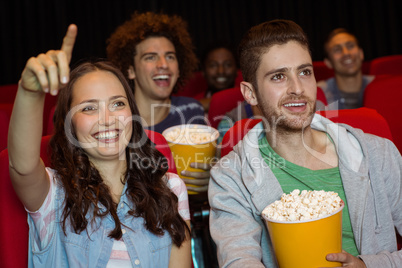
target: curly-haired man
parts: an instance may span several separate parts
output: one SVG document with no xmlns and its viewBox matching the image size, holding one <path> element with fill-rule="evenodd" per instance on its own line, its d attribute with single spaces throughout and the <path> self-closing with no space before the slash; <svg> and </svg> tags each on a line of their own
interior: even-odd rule
<svg viewBox="0 0 402 268">
<path fill-rule="evenodd" d="M 171 96 L 195 70 L 198 65 L 198 60 L 194 52 L 194 48 L 191 37 L 187 30 L 187 24 L 181 17 L 174 15 L 159 14 L 151 12 L 141 13 L 135 12 L 131 18 L 117 28 L 107 41 L 107 58 L 121 69 L 133 87 L 137 104 L 145 127 L 160 133 L 167 128 L 175 125 L 188 123 L 205 124 L 204 111 L 200 103 L 193 98 Z"/>
</svg>

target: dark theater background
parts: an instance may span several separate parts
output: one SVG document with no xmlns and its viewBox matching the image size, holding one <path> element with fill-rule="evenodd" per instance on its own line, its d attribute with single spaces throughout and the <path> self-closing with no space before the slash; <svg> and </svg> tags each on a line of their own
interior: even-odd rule
<svg viewBox="0 0 402 268">
<path fill-rule="evenodd" d="M 69 23 L 77 23 L 79 32 L 73 56 L 72 63 L 82 58 L 95 57 L 105 57 L 106 40 L 116 27 L 128 19 L 134 11 L 162 11 L 169 14 L 178 14 L 186 20 L 196 48 L 197 56 L 211 42 L 218 39 L 228 40 L 236 45 L 246 30 L 252 26 L 264 21 L 279 18 L 293 20 L 302 26 L 310 38 L 313 54 L 313 60 L 322 60 L 322 45 L 325 35 L 335 27 L 345 27 L 356 33 L 364 49 L 366 61 L 377 57 L 402 53 L 402 0 L 339 0 L 335 1 L 323 0 L 231 0 L 204 0 L 200 1 L 182 0 L 175 1 L 149 0 L 144 1 L 126 0 L 7 0 L 1 0 L 0 5 L 0 54 L 0 84 L 9 84 L 17 82 L 26 61 L 29 57 L 53 48 L 58 49 Z"/>
</svg>

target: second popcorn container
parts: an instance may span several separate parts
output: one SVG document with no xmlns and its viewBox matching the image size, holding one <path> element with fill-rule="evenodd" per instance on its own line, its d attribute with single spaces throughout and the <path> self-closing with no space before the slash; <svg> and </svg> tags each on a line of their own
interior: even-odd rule
<svg viewBox="0 0 402 268">
<path fill-rule="evenodd" d="M 179 177 L 191 179 L 193 178 L 181 175 L 181 171 L 185 170 L 192 171 L 205 171 L 203 170 L 190 167 L 190 163 L 194 162 L 205 163 L 209 163 L 214 160 L 216 152 L 216 142 L 219 136 L 219 132 L 214 128 L 209 126 L 197 124 L 183 124 L 167 128 L 162 134 L 167 141 L 171 150 L 177 170 Z M 188 194 L 197 194 L 193 191 L 188 191 Z M 196 185 L 190 185 L 196 187 Z"/>
<path fill-rule="evenodd" d="M 326 255 L 330 253 L 338 253 L 342 251 L 342 212 L 344 205 L 343 200 L 339 209 L 329 215 L 317 219 L 296 221 L 282 221 L 272 220 L 263 213 L 263 217 L 266 223 L 271 241 L 279 267 L 282 268 L 288 268 L 335 267 L 341 266 L 340 262 L 330 262 L 325 259 Z"/>
</svg>

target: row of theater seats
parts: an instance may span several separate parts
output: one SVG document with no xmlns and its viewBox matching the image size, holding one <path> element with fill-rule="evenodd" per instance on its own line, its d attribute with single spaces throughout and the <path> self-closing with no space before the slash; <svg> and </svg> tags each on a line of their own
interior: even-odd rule
<svg viewBox="0 0 402 268">
<path fill-rule="evenodd" d="M 379 57 L 369 61 L 363 62 L 362 70 L 364 74 L 380 75 L 393 74 L 402 74 L 402 55 L 393 55 L 389 56 Z M 182 87 L 176 95 L 181 96 L 186 96 L 195 98 L 199 100 L 204 96 L 207 89 L 207 83 L 205 79 L 202 74 L 203 73 L 199 71 L 194 73 L 193 77 Z M 333 70 L 328 68 L 323 61 L 314 61 L 313 65 L 315 77 L 317 81 L 325 80 L 333 76 L 334 74 Z M 242 80 L 242 75 L 239 70 L 235 83 L 235 87 L 239 86 L 239 85 Z"/>
<path fill-rule="evenodd" d="M 389 123 L 393 134 L 396 138 L 395 142 L 398 148 L 402 151 L 402 131 L 402 124 L 399 124 L 400 117 L 398 116 L 396 102 L 402 91 L 400 78 L 398 74 L 402 75 L 402 55 L 394 55 L 392 56 L 380 57 L 364 63 L 363 68 L 363 72 L 377 75 L 376 79 L 367 87 L 364 106 L 376 109 L 384 116 Z M 209 124 L 216 128 L 225 113 L 236 107 L 239 102 L 243 101 L 242 95 L 239 89 L 239 85 L 243 78 L 240 70 L 238 74 L 235 84 L 235 88 L 225 90 L 214 94 L 211 100 L 208 116 Z M 17 89 L 17 84 L 0 86 L 0 150 L 6 148 L 7 142 L 8 125 Z M 206 82 L 201 73 L 197 72 L 194 76 L 177 95 L 189 96 L 198 99 L 203 97 L 207 87 Z M 43 124 L 43 132 L 45 136 L 51 134 L 53 129 L 52 118 L 57 97 L 47 94 L 45 102 Z M 327 68 L 322 61 L 315 61 L 313 64 L 317 81 L 333 76 L 333 71 Z M 317 97 L 322 103 L 327 104 L 323 92 L 318 87 Z"/>
<path fill-rule="evenodd" d="M 378 75 L 366 88 L 364 98 L 363 107 L 370 108 L 376 110 L 379 114 L 385 118 L 390 128 L 393 138 L 395 144 L 402 154 L 402 114 L 399 110 L 400 105 L 400 101 L 402 98 L 402 74 L 398 75 Z M 239 88 L 237 87 L 230 89 L 224 90 L 217 93 L 212 96 L 208 116 L 208 121 L 211 126 L 216 128 L 226 112 L 231 110 L 240 102 L 244 100 Z M 324 105 L 328 105 L 323 91 L 319 88 L 317 88 L 317 100 L 320 100 Z"/>
<path fill-rule="evenodd" d="M 402 55 L 393 55 L 378 58 L 364 62 L 362 69 L 365 74 L 377 75 L 373 82 L 368 85 L 365 92 L 364 107 L 372 108 L 376 110 L 387 120 L 394 138 L 395 143 L 400 152 L 402 152 L 402 134 L 401 113 L 398 111 L 399 101 L 402 96 Z M 242 75 L 239 70 L 234 87 L 217 93 L 212 96 L 208 116 L 209 124 L 213 127 L 217 127 L 220 121 L 227 112 L 236 107 L 243 99 L 239 87 L 240 81 L 242 81 Z M 201 72 L 197 72 L 177 95 L 193 97 L 199 99 L 204 96 L 207 86 L 206 82 Z M 325 66 L 322 61 L 314 61 L 313 64 L 315 76 L 317 81 L 323 80 L 333 76 L 333 71 Z M 320 88 L 317 89 L 317 99 L 326 105 L 327 103 L 325 96 Z"/>
<path fill-rule="evenodd" d="M 373 134 L 393 141 L 393 136 L 389 126 L 384 117 L 379 114 L 376 110 L 368 108 L 360 108 L 356 109 L 335 110 L 323 111 L 317 111 L 317 113 L 327 118 L 336 123 L 343 123 L 361 129 L 366 133 Z M 221 145 L 222 146 L 221 153 L 221 158 L 231 152 L 234 145 L 236 145 L 247 133 L 250 130 L 262 120 L 260 119 L 243 119 L 236 122 L 223 137 Z"/>
<path fill-rule="evenodd" d="M 402 74 L 398 75 L 378 75 L 366 88 L 364 96 L 363 105 L 365 107 L 370 108 L 375 110 L 385 118 L 390 128 L 394 142 L 396 146 L 402 154 L 402 114 L 400 111 L 400 101 L 402 98 Z"/>
<path fill-rule="evenodd" d="M 398 109 L 400 100 L 402 96 L 402 75 L 380 75 L 375 78 L 373 82 L 368 85 L 365 92 L 364 101 L 364 107 L 372 108 L 378 111 L 381 115 L 385 117 L 390 127 L 394 138 L 394 143 L 402 153 L 402 133 L 401 114 Z M 227 112 L 231 110 L 244 100 L 239 87 L 233 88 L 221 91 L 213 95 L 211 100 L 210 107 L 207 119 L 209 123 L 212 127 L 216 128 L 221 120 Z M 0 150 L 7 148 L 7 138 L 9 122 L 13 104 L 11 103 L 0 103 Z M 43 131 L 44 135 L 50 135 L 53 131 L 53 124 L 52 120 L 55 107 L 56 97 L 48 95 L 45 102 L 44 115 L 44 126 Z M 320 100 L 324 105 L 328 104 L 324 94 L 320 88 L 317 88 L 317 100 Z"/>
<path fill-rule="evenodd" d="M 26 212 L 15 193 L 12 187 L 9 176 L 8 163 L 8 152 L 6 148 L 0 154 L 0 202 L 1 206 L 0 213 L 0 267 L 26 267 L 28 254 L 27 250 L 28 246 L 28 229 Z M 352 110 L 339 110 L 325 111 L 317 112 L 335 122 L 344 123 L 359 128 L 368 133 L 374 134 L 388 139 L 393 140 L 391 132 L 387 122 L 376 110 L 367 108 L 361 108 Z M 222 142 L 221 156 L 228 154 L 236 143 L 254 126 L 261 121 L 257 119 L 244 119 L 239 121 L 226 133 Z M 162 152 L 169 160 L 169 172 L 176 172 L 172 155 L 165 139 L 161 134 L 149 130 L 145 132 L 151 140 L 156 144 L 156 148 Z M 41 146 L 41 157 L 44 161 L 45 165 L 50 166 L 50 152 L 48 146 L 50 136 L 43 136 Z M 402 246 L 399 240 L 399 248 Z"/>
</svg>

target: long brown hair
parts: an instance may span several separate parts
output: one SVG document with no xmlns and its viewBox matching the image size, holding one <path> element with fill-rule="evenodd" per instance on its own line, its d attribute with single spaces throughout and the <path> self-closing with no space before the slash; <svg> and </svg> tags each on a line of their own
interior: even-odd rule
<svg viewBox="0 0 402 268">
<path fill-rule="evenodd" d="M 71 120 L 66 123 L 67 116 L 71 108 L 73 88 L 77 80 L 86 74 L 100 70 L 112 73 L 119 79 L 124 88 L 130 107 L 133 116 L 139 116 L 133 93 L 127 81 L 118 68 L 106 61 L 83 62 L 71 71 L 69 83 L 60 91 L 54 117 L 54 134 L 51 139 L 50 144 L 52 152 L 51 165 L 57 172 L 57 176 L 61 181 L 65 191 L 65 199 L 62 224 L 65 233 L 66 220 L 69 219 L 75 232 L 79 233 L 85 230 L 89 222 L 86 217 L 87 213 L 92 213 L 91 221 L 95 221 L 96 217 L 104 217 L 110 213 L 115 222 L 115 227 L 109 234 L 109 238 L 120 239 L 122 235 L 121 223 L 117 215 L 117 205 L 113 200 L 109 188 L 104 182 L 99 172 L 90 161 L 84 150 L 77 144 L 70 142 L 68 137 L 76 137 L 72 125 L 68 125 Z M 145 133 L 139 120 L 132 120 L 132 134 L 130 142 L 126 149 L 127 170 L 122 182 L 127 184 L 127 197 L 132 201 L 134 209 L 128 212 L 134 217 L 144 217 L 146 229 L 157 235 L 161 235 L 167 230 L 176 246 L 180 246 L 186 237 L 187 225 L 178 212 L 178 200 L 175 194 L 171 192 L 166 183 L 167 160 L 159 151 L 154 148 Z M 139 159 L 149 159 L 146 169 L 135 162 Z M 99 204 L 103 205 L 105 209 L 100 209 Z"/>
</svg>

